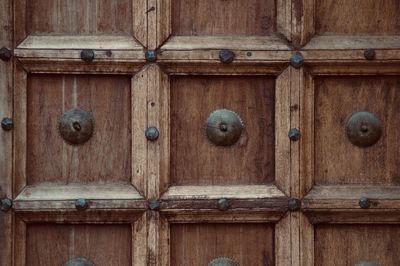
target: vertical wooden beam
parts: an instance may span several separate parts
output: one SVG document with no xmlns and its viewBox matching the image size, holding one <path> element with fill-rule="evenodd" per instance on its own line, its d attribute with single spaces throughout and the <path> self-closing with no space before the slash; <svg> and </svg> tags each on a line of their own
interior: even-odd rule
<svg viewBox="0 0 400 266">
<path fill-rule="evenodd" d="M 289 213 L 277 223 L 275 227 L 275 262 L 276 266 L 287 266 L 291 265 L 291 243 L 292 245 L 291 236 L 291 214 Z"/>
<path fill-rule="evenodd" d="M 291 69 L 289 67 L 276 78 L 275 117 L 275 178 L 278 188 L 287 195 L 290 195 L 290 157 L 290 141 L 288 137 L 288 132 L 290 128 L 290 95 L 291 73 Z"/>
<path fill-rule="evenodd" d="M 13 198 L 12 187 L 12 145 L 13 131 L 5 131 L 0 128 L 0 199 L 6 197 Z M 13 118 L 13 60 L 7 61 L 0 60 L 0 121 L 5 117 Z M 0 241 L 1 245 L 0 252 L 0 265 L 11 265 L 12 255 L 12 214 L 11 210 L 6 213 L 0 214 Z M 5 47 L 11 50 L 13 49 L 13 17 L 12 0 L 5 0 L 0 2 L 0 28 L 2 29 L 0 32 L 0 48 Z"/>
<path fill-rule="evenodd" d="M 13 264 L 3 264 L 5 265 L 22 266 L 26 266 L 26 236 L 27 226 L 25 222 L 21 219 L 16 217 L 15 222 L 15 235 L 14 239 Z"/>
<path fill-rule="evenodd" d="M 148 49 L 154 50 L 161 46 L 167 39 L 171 33 L 171 10 L 172 0 L 148 0 L 148 45 Z"/>
<path fill-rule="evenodd" d="M 145 47 L 147 47 L 147 32 L 148 28 L 147 19 L 148 10 L 147 5 L 147 0 L 132 0 L 133 20 L 133 34 L 136 39 L 137 40 Z"/>
<path fill-rule="evenodd" d="M 147 89 L 148 73 L 147 68 L 145 68 L 137 73 L 132 79 L 131 93 L 132 115 L 132 181 L 132 185 L 143 195 L 147 195 L 147 141 L 145 137 L 145 132 L 147 125 Z"/>
<path fill-rule="evenodd" d="M 14 124 L 15 124 L 13 144 L 14 145 L 13 152 L 13 181 L 14 187 L 13 191 L 15 196 L 19 194 L 26 185 L 26 161 L 27 139 L 27 74 L 20 64 L 16 62 L 15 66 L 14 75 Z"/>
<path fill-rule="evenodd" d="M 143 266 L 147 266 L 147 216 L 145 212 L 133 225 L 132 232 L 132 243 L 133 247 L 132 258 L 132 265 Z"/>
<path fill-rule="evenodd" d="M 311 39 L 315 32 L 314 21 L 314 10 L 315 0 L 292 0 L 292 45 L 297 48 L 303 46 Z"/>
<path fill-rule="evenodd" d="M 292 0 L 278 0 L 277 3 L 277 9 L 276 7 L 277 12 L 276 16 L 277 22 L 277 30 L 279 35 L 284 36 L 290 43 L 292 40 Z"/>
</svg>

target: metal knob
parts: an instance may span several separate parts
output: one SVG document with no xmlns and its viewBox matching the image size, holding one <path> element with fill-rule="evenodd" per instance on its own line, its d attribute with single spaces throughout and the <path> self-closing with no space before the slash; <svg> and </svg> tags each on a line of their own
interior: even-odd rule
<svg viewBox="0 0 400 266">
<path fill-rule="evenodd" d="M 370 49 L 366 49 L 364 52 L 364 56 L 366 58 L 364 59 L 371 60 L 375 59 L 376 54 L 375 49 L 369 48 Z"/>
<path fill-rule="evenodd" d="M 157 52 L 154 50 L 147 50 L 145 53 L 145 57 L 148 62 L 153 62 L 157 61 Z"/>
<path fill-rule="evenodd" d="M 359 200 L 359 204 L 360 208 L 366 209 L 370 207 L 371 205 L 371 203 L 369 199 L 365 197 L 361 197 Z"/>
<path fill-rule="evenodd" d="M 75 206 L 77 210 L 86 210 L 89 206 L 89 204 L 87 200 L 82 198 L 80 198 L 75 200 Z"/>
<path fill-rule="evenodd" d="M 58 126 L 60 135 L 64 140 L 70 144 L 81 144 L 89 140 L 93 133 L 94 129 L 94 120 L 92 114 L 82 109 L 78 108 L 74 108 L 67 111 L 62 114 L 59 120 L 59 124 Z"/>
<path fill-rule="evenodd" d="M 302 55 L 303 54 L 301 54 L 297 52 L 298 53 L 293 54 L 291 58 L 290 57 L 290 62 L 291 66 L 292 66 L 297 69 L 298 68 L 299 68 L 303 65 L 304 61 L 304 59 Z"/>
<path fill-rule="evenodd" d="M 81 257 L 77 257 L 77 258 L 72 259 L 68 261 L 63 265 L 65 266 L 95 266 L 94 262 L 89 259 Z"/>
<path fill-rule="evenodd" d="M 12 56 L 12 51 L 5 47 L 2 47 L 0 50 L 0 59 L 4 61 L 8 61 L 10 60 Z"/>
<path fill-rule="evenodd" d="M 212 260 L 208 263 L 208 266 L 239 266 L 239 263 L 230 258 L 224 257 L 219 257 Z"/>
<path fill-rule="evenodd" d="M 289 130 L 288 135 L 289 139 L 293 141 L 296 141 L 300 139 L 300 130 L 297 128 L 293 128 Z"/>
<path fill-rule="evenodd" d="M 148 128 L 147 128 L 145 132 L 145 137 L 146 135 L 147 140 L 152 141 L 154 141 L 158 139 L 159 137 L 159 132 L 157 128 L 155 127 L 150 127 Z"/>
<path fill-rule="evenodd" d="M 91 49 L 83 49 L 81 52 L 81 59 L 87 62 L 92 62 L 95 57 L 94 51 Z"/>
<path fill-rule="evenodd" d="M 235 58 L 235 53 L 230 50 L 224 49 L 219 52 L 219 58 L 221 62 L 227 64 L 233 62 L 233 61 Z"/>
<path fill-rule="evenodd" d="M 156 199 L 150 199 L 148 202 L 148 206 L 150 210 L 159 210 L 160 206 L 160 201 Z"/>
<path fill-rule="evenodd" d="M 218 146 L 230 146 L 234 144 L 238 141 L 241 136 L 244 129 L 244 125 L 242 121 L 238 115 L 234 112 L 230 110 L 226 109 L 218 109 L 210 114 L 205 123 L 204 126 L 207 138 L 214 144 Z"/>
<path fill-rule="evenodd" d="M 288 201 L 288 209 L 291 211 L 296 211 L 300 209 L 301 205 L 301 203 L 300 199 L 296 198 L 290 198 Z"/>
<path fill-rule="evenodd" d="M 13 125 L 13 120 L 11 118 L 7 117 L 6 117 L 2 119 L 1 124 L 2 129 L 8 131 L 13 129 L 14 123 Z"/>
<path fill-rule="evenodd" d="M 230 203 L 227 199 L 223 198 L 222 198 L 217 201 L 217 208 L 222 211 L 225 211 L 229 209 L 230 207 Z"/>
<path fill-rule="evenodd" d="M 351 115 L 348 119 L 346 125 L 346 131 L 347 137 L 351 143 L 357 146 L 362 147 L 368 147 L 374 145 L 380 138 L 382 134 L 382 124 L 380 120 L 372 113 L 364 111 L 360 112 L 357 112 Z"/>
<path fill-rule="evenodd" d="M 1 211 L 6 212 L 11 209 L 11 208 L 13 204 L 13 203 L 12 199 L 8 198 L 5 198 L 1 200 L 0 205 L 1 203 L 0 207 Z"/>
</svg>

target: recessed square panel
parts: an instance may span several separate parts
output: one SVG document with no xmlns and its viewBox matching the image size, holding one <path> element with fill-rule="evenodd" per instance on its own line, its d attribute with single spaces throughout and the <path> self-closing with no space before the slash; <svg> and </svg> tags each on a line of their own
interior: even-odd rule
<svg viewBox="0 0 400 266">
<path fill-rule="evenodd" d="M 262 184 L 274 182 L 274 119 L 275 83 L 274 78 L 263 76 L 172 76 L 171 81 L 170 103 L 171 113 L 171 159 L 170 163 L 171 169 L 171 175 L 170 182 L 174 185 L 225 185 Z M 242 121 L 244 128 L 239 138 L 234 144 L 226 146 L 219 146 L 207 137 L 205 129 L 205 123 L 211 113 L 219 109 L 228 109 L 237 114 Z"/>
<path fill-rule="evenodd" d="M 132 232 L 130 224 L 124 225 L 63 225 L 38 223 L 38 224 L 27 224 L 26 247 L 26 265 L 33 266 L 48 266 L 63 265 L 68 261 L 75 258 L 85 258 L 90 260 L 97 266 L 122 265 L 132 265 Z"/>
<path fill-rule="evenodd" d="M 315 241 L 314 245 L 315 249 L 315 265 L 326 266 L 349 265 L 358 265 L 357 263 L 364 261 L 374 262 L 380 266 L 387 266 L 400 265 L 400 258 L 398 254 L 400 251 L 400 225 L 360 225 L 317 225 L 315 231 Z"/>
<path fill-rule="evenodd" d="M 131 88 L 131 77 L 114 75 L 48 75 L 33 74 L 28 76 L 27 101 L 27 185 L 43 182 L 73 183 L 102 182 L 130 182 L 131 174 Z M 92 136 L 84 143 L 77 145 L 72 145 L 65 141 L 60 133 L 59 122 L 61 116 L 67 111 L 76 107 L 82 109 L 90 113 L 93 118 L 94 128 Z"/>
<path fill-rule="evenodd" d="M 317 34 L 365 34 L 381 35 L 400 34 L 400 16 L 398 15 L 400 11 L 399 0 L 321 0 L 319 1 L 315 1 L 316 6 L 315 17 L 315 29 Z"/>
<path fill-rule="evenodd" d="M 398 127 L 400 123 L 398 112 L 400 104 L 400 78 L 395 76 L 349 76 L 343 77 L 336 76 L 332 77 L 318 77 L 315 81 L 315 179 L 316 185 L 325 184 L 400 184 L 400 165 L 398 161 L 400 154 L 399 142 L 400 134 Z M 381 123 L 381 133 L 376 143 L 366 147 L 356 145 L 351 142 L 346 129 L 350 117 L 356 112 L 371 112 Z M 363 129 L 361 124 L 355 127 L 357 140 L 362 141 L 372 128 L 368 126 Z"/>
<path fill-rule="evenodd" d="M 225 257 L 230 258 L 241 265 L 274 265 L 274 226 L 270 224 L 256 224 L 250 223 L 248 224 L 172 224 L 170 228 L 170 243 L 171 265 L 177 266 L 192 265 L 208 265 L 209 261 L 219 257 Z"/>
<path fill-rule="evenodd" d="M 267 35 L 276 31 L 276 5 L 274 0 L 195 0 L 174 0 L 172 3 L 172 30 L 174 35 L 192 35 L 194 36 L 201 35 Z"/>
<path fill-rule="evenodd" d="M 19 6 L 18 8 L 26 8 L 26 30 L 28 35 L 47 34 L 84 34 L 88 35 L 103 34 L 130 34 L 133 28 L 132 19 L 132 1 L 128 0 L 120 0 L 116 1 L 104 0 L 39 0 L 31 1 L 27 0 L 25 6 Z"/>
</svg>

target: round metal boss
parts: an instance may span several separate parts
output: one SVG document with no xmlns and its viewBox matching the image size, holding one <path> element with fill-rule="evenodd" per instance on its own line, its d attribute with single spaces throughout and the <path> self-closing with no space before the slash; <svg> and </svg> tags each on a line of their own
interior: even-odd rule
<svg viewBox="0 0 400 266">
<path fill-rule="evenodd" d="M 78 257 L 73 259 L 72 259 L 68 261 L 63 265 L 65 266 L 95 266 L 94 262 L 88 259 L 82 257 Z"/>
<path fill-rule="evenodd" d="M 368 147 L 374 145 L 380 138 L 382 134 L 382 123 L 374 114 L 369 112 L 363 111 L 364 112 L 359 112 L 352 114 L 350 118 L 347 120 L 346 127 L 346 133 L 349 140 L 353 144 L 360 147 Z"/>
<path fill-rule="evenodd" d="M 74 108 L 67 111 L 62 114 L 59 120 L 59 131 L 61 135 L 64 140 L 71 144 L 81 144 L 89 140 L 93 133 L 94 129 L 94 120 L 91 114 L 83 109 L 78 108 Z"/>
<path fill-rule="evenodd" d="M 225 257 L 221 257 L 211 260 L 208 264 L 208 266 L 239 266 L 239 263 L 238 263 L 232 259 Z"/>
<path fill-rule="evenodd" d="M 230 110 L 226 109 L 218 109 L 210 114 L 206 121 L 204 126 L 206 132 L 207 138 L 217 146 L 230 146 L 236 143 L 239 139 L 243 131 L 244 126 L 239 116 L 234 112 Z"/>
</svg>

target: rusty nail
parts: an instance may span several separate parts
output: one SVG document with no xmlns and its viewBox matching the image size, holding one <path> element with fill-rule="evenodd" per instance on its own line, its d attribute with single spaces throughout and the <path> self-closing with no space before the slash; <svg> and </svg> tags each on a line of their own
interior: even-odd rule
<svg viewBox="0 0 400 266">
<path fill-rule="evenodd" d="M 147 128 L 145 132 L 145 137 L 146 135 L 147 140 L 152 141 L 153 141 L 157 140 L 159 136 L 159 132 L 157 128 L 155 127 L 150 127 L 148 128 Z"/>
<path fill-rule="evenodd" d="M 86 210 L 89 206 L 89 204 L 87 200 L 82 198 L 80 198 L 75 200 L 75 206 L 77 210 Z"/>
<path fill-rule="evenodd" d="M 291 58 L 290 59 L 290 64 L 295 68 L 300 68 L 303 64 L 304 60 L 302 54 L 297 52 L 298 53 L 293 54 Z"/>
<path fill-rule="evenodd" d="M 365 197 L 361 197 L 359 200 L 359 204 L 360 208 L 365 209 L 369 208 L 371 205 L 371 203 L 369 199 Z"/>
<path fill-rule="evenodd" d="M 147 50 L 145 53 L 145 57 L 148 62 L 155 62 L 157 59 L 157 52 L 154 50 Z"/>
<path fill-rule="evenodd" d="M 10 118 L 7 117 L 2 119 L 1 124 L 2 129 L 8 131 L 13 129 L 13 120 Z"/>
<path fill-rule="evenodd" d="M 227 199 L 223 198 L 219 199 L 217 202 L 217 206 L 219 210 L 224 211 L 228 210 L 230 207 L 230 203 Z"/>
<path fill-rule="evenodd" d="M 219 58 L 222 63 L 226 63 L 227 64 L 232 62 L 235 58 L 235 54 L 231 50 L 223 49 L 224 50 L 220 50 L 219 54 Z"/>
<path fill-rule="evenodd" d="M 365 59 L 370 60 L 371 60 L 375 59 L 376 53 L 375 54 L 375 49 L 369 48 L 370 49 L 366 49 L 364 52 L 364 55 Z"/>
<path fill-rule="evenodd" d="M 13 201 L 9 198 L 5 198 L 1 200 L 1 211 L 6 212 L 11 209 L 12 205 L 13 205 Z"/>
<path fill-rule="evenodd" d="M 158 199 L 150 199 L 148 202 L 148 206 L 150 210 L 159 210 L 160 206 L 160 203 Z"/>
<path fill-rule="evenodd" d="M 300 199 L 296 198 L 290 198 L 288 201 L 288 209 L 291 211 L 296 211 L 300 209 L 301 205 L 301 203 Z"/>
<path fill-rule="evenodd" d="M 5 47 L 2 47 L 0 50 L 0 59 L 4 61 L 8 61 L 10 60 L 12 56 L 12 51 Z"/>
<path fill-rule="evenodd" d="M 83 49 L 81 52 L 81 59 L 87 62 L 93 61 L 93 60 L 95 56 L 94 51 L 91 49 Z"/>
<path fill-rule="evenodd" d="M 296 141 L 300 139 L 300 130 L 297 128 L 293 128 L 289 130 L 288 135 L 289 139 L 293 141 Z"/>
</svg>

